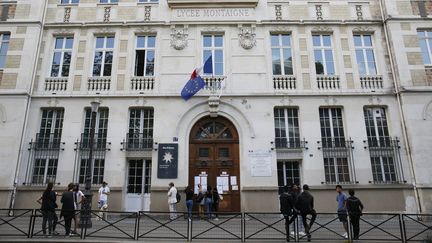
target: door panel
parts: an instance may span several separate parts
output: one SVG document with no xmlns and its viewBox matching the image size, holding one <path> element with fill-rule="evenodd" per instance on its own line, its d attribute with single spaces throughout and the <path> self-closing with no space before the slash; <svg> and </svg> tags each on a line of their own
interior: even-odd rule
<svg viewBox="0 0 432 243">
<path fill-rule="evenodd" d="M 125 207 L 127 211 L 139 211 L 143 210 L 145 211 L 150 209 L 150 194 L 149 194 L 151 166 L 151 161 L 147 160 L 140 159 L 136 160 L 128 160 L 128 174 L 127 181 L 126 200 Z"/>
</svg>

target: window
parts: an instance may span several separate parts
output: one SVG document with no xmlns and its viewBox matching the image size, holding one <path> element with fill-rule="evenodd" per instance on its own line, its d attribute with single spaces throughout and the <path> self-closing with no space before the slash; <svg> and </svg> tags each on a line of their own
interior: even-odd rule
<svg viewBox="0 0 432 243">
<path fill-rule="evenodd" d="M 203 38 L 203 62 L 206 62 L 210 57 L 211 63 L 211 70 L 208 70 L 204 69 L 204 74 L 207 75 L 223 75 L 224 73 L 224 66 L 223 39 L 223 35 L 204 35 Z"/>
<path fill-rule="evenodd" d="M 325 177 L 326 182 L 329 183 L 350 182 L 350 175 L 348 159 L 348 153 L 345 149 L 345 144 L 344 131 L 342 117 L 342 109 L 338 108 L 319 108 L 321 134 L 321 138 L 324 161 Z"/>
<path fill-rule="evenodd" d="M 129 160 L 128 180 L 127 193 L 141 194 L 143 193 L 147 194 L 151 192 L 151 160 Z"/>
<path fill-rule="evenodd" d="M 365 107 L 364 110 L 365 121 L 371 160 L 373 178 L 374 182 L 393 182 L 397 181 L 397 176 L 395 163 L 395 159 L 392 148 L 391 140 L 389 134 L 386 116 L 385 109 L 381 107 Z"/>
<path fill-rule="evenodd" d="M 329 75 L 335 75 L 335 65 L 333 55 L 333 51 L 332 44 L 331 35 L 312 35 L 313 39 L 314 53 L 315 62 L 316 74 Z"/>
<path fill-rule="evenodd" d="M 96 115 L 95 128 L 95 141 L 92 160 L 93 165 L 92 178 L 92 184 L 101 184 L 103 180 L 104 173 L 105 153 L 107 141 L 107 136 L 108 120 L 109 110 L 106 108 L 99 108 L 99 109 Z M 85 111 L 85 115 L 84 130 L 81 141 L 83 150 L 81 154 L 81 160 L 79 174 L 79 183 L 84 183 L 87 171 L 87 163 L 89 162 L 88 153 L 90 138 L 91 109 L 86 107 Z"/>
<path fill-rule="evenodd" d="M 79 0 L 61 0 L 61 4 L 78 4 L 79 2 Z"/>
<path fill-rule="evenodd" d="M 96 43 L 94 59 L 93 66 L 93 75 L 94 77 L 103 76 L 111 76 L 113 56 L 114 41 L 114 37 L 97 37 L 96 39 Z"/>
<path fill-rule="evenodd" d="M 127 149 L 139 149 L 152 148 L 153 144 L 153 108 L 134 108 L 130 110 L 129 128 L 128 139 L 128 144 Z"/>
<path fill-rule="evenodd" d="M 300 179 L 300 169 L 299 162 L 295 161 L 285 161 L 281 162 L 278 162 L 277 165 L 278 180 L 279 194 L 282 193 L 284 185 L 285 186 L 289 186 L 294 184 L 299 186 L 301 182 Z"/>
<path fill-rule="evenodd" d="M 73 37 L 58 37 L 55 41 L 54 51 L 53 56 L 51 67 L 51 72 L 50 76 L 53 77 L 68 77 L 69 75 L 71 60 L 72 51 L 73 45 Z"/>
<path fill-rule="evenodd" d="M 424 62 L 425 65 L 432 65 L 432 30 L 421 30 L 423 31 L 418 31 L 418 35 L 420 43 L 420 47 L 421 49 L 422 55 Z"/>
<path fill-rule="evenodd" d="M 157 0 L 138 0 L 139 3 L 156 3 L 159 1 Z"/>
<path fill-rule="evenodd" d="M 354 42 L 357 62 L 358 64 L 359 74 L 362 75 L 375 75 L 377 74 L 376 65 L 373 46 L 372 41 L 372 36 L 370 35 L 354 35 Z"/>
<path fill-rule="evenodd" d="M 118 0 L 100 0 L 100 3 L 118 3 Z"/>
<path fill-rule="evenodd" d="M 291 48 L 291 36 L 286 34 L 272 34 L 271 37 L 272 64 L 273 70 L 273 75 L 293 75 L 293 68 Z"/>
<path fill-rule="evenodd" d="M 45 184 L 49 182 L 55 182 L 59 155 L 61 135 L 62 131 L 64 109 L 42 109 L 42 115 L 40 128 L 36 140 L 36 146 L 34 147 L 33 172 L 31 180 L 33 184 Z"/>
<path fill-rule="evenodd" d="M 0 34 L 0 54 L 0 69 L 2 69 L 5 67 L 5 63 L 8 49 L 10 37 L 10 34 Z"/>
<path fill-rule="evenodd" d="M 299 126 L 298 115 L 298 108 L 275 108 L 274 111 L 275 133 L 275 138 L 276 148 L 300 148 Z"/>
<path fill-rule="evenodd" d="M 154 72 L 155 50 L 155 36 L 138 36 L 136 44 L 135 69 L 134 74 L 136 76 L 154 76 Z"/>
</svg>

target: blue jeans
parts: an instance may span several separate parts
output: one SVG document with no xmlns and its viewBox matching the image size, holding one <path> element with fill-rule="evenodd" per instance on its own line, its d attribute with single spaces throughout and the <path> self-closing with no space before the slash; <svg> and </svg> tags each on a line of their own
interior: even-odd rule
<svg viewBox="0 0 432 243">
<path fill-rule="evenodd" d="M 212 213 L 212 199 L 210 198 L 206 198 L 205 201 L 206 210 L 208 219 L 211 219 Z"/>
<path fill-rule="evenodd" d="M 189 218 L 192 218 L 192 214 L 193 200 L 188 200 L 187 199 L 186 204 L 188 215 Z"/>
</svg>

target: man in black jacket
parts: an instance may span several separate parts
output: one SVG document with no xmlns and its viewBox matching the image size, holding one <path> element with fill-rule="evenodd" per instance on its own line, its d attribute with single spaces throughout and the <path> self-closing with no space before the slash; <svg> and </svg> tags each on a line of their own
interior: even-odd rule
<svg viewBox="0 0 432 243">
<path fill-rule="evenodd" d="M 292 222 L 296 219 L 297 215 L 294 209 L 294 197 L 289 192 L 289 188 L 288 186 L 284 186 L 283 191 L 283 193 L 281 193 L 279 198 L 280 202 L 280 210 L 283 215 L 285 219 L 286 237 L 286 241 L 288 242 L 290 241 L 289 226 Z"/>
<path fill-rule="evenodd" d="M 63 216 L 65 221 L 65 236 L 68 237 L 70 236 L 71 224 L 72 219 L 74 216 L 74 200 L 73 185 L 71 182 L 68 186 L 67 191 L 63 192 L 61 200 L 62 206 L 60 218 Z"/>
<path fill-rule="evenodd" d="M 306 183 L 304 186 L 303 184 L 303 192 L 298 196 L 297 201 L 295 206 L 297 210 L 299 210 L 307 236 L 308 241 L 311 241 L 311 237 L 310 230 L 316 218 L 316 212 L 314 209 L 314 199 L 312 195 L 311 195 L 309 191 L 309 187 Z M 307 222 L 307 215 L 311 215 L 311 219 L 309 225 Z"/>
<path fill-rule="evenodd" d="M 360 222 L 360 217 L 362 213 L 364 207 L 362 203 L 358 198 L 354 196 L 355 193 L 353 189 L 350 189 L 349 192 L 350 198 L 349 196 L 346 202 L 346 206 L 348 211 L 349 218 L 353 228 L 353 240 L 358 240 L 359 236 L 360 227 L 359 220 Z"/>
</svg>

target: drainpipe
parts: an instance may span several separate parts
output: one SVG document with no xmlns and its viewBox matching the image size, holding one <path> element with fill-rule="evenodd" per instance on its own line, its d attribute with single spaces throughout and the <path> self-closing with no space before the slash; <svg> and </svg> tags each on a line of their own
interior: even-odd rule
<svg viewBox="0 0 432 243">
<path fill-rule="evenodd" d="M 24 138 L 26 133 L 29 113 L 31 104 L 31 100 L 35 82 L 37 69 L 37 65 L 40 53 L 40 46 L 42 41 L 45 22 L 45 18 L 47 10 L 48 1 L 44 1 L 43 8 L 42 18 L 40 22 L 40 27 L 39 36 L 37 44 L 37 49 L 35 55 L 36 55 L 34 61 L 32 72 L 32 77 L 30 85 L 30 89 L 28 91 L 25 95 L 27 96 L 27 101 L 24 119 L 21 133 L 20 144 L 18 152 L 15 172 L 13 184 L 13 188 L 10 199 L 9 204 L 9 215 L 12 216 L 13 214 L 13 209 L 15 205 L 15 200 L 17 191 L 18 181 L 18 177 L 21 164 L 22 156 L 23 152 L 22 152 L 24 145 Z"/>
<path fill-rule="evenodd" d="M 402 135 L 406 148 L 407 154 L 412 180 L 413 189 L 415 197 L 417 209 L 417 213 L 422 213 L 422 210 L 420 198 L 418 190 L 415 169 L 415 163 L 412 157 L 411 149 L 410 143 L 408 137 L 408 133 L 406 125 L 406 120 L 403 108 L 402 97 L 400 91 L 399 84 L 398 79 L 399 81 L 399 77 L 396 73 L 395 69 L 396 70 L 394 62 L 394 54 L 390 45 L 389 30 L 388 32 L 387 22 L 388 18 L 385 16 L 384 9 L 384 5 L 383 0 L 379 0 L 381 16 L 383 24 L 384 32 L 386 40 L 386 47 L 389 54 L 390 65 L 391 69 L 392 75 L 395 91 L 399 112 L 402 128 Z"/>
</svg>

